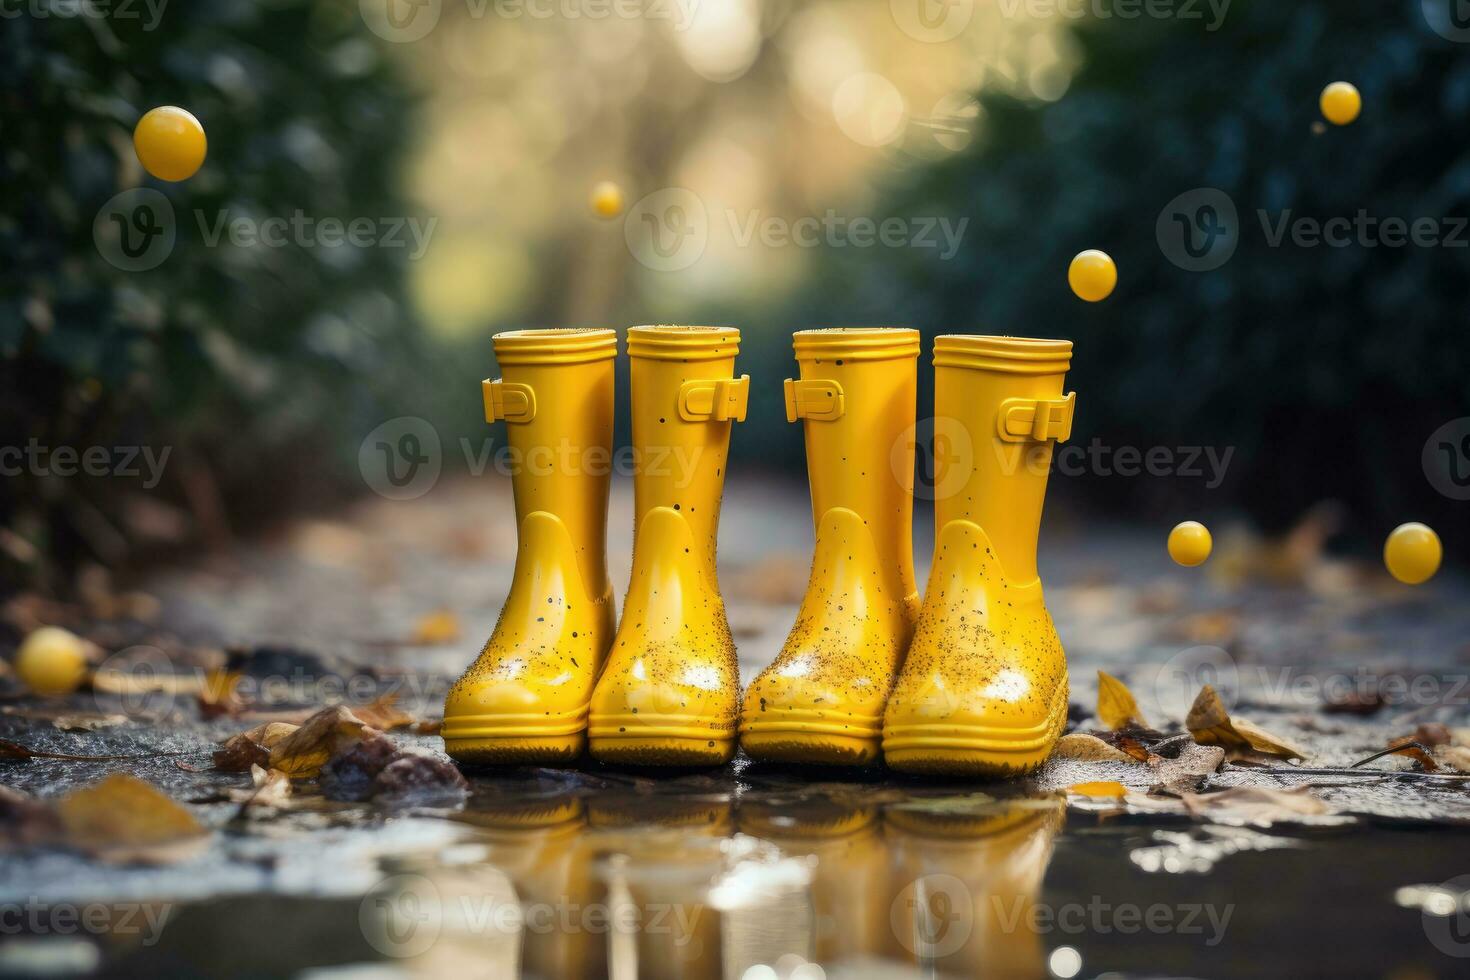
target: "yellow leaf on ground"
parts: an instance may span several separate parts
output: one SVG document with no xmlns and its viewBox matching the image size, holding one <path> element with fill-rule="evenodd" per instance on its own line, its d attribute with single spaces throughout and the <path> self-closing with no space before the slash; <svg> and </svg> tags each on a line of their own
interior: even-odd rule
<svg viewBox="0 0 1470 980">
<path fill-rule="evenodd" d="M 298 730 L 299 726 L 283 722 L 267 722 L 240 734 L 233 736 L 224 743 L 223 747 L 214 753 L 213 760 L 216 768 L 225 771 L 247 772 L 253 765 L 263 765 L 269 762 L 270 750 L 288 736 Z"/>
<path fill-rule="evenodd" d="M 288 735 L 270 749 L 269 768 L 281 770 L 295 779 L 315 776 L 329 759 L 363 738 L 365 724 L 344 706 L 339 705 L 318 712 L 307 719 L 301 727 Z"/>
<path fill-rule="evenodd" d="M 426 614 L 419 619 L 413 633 L 412 642 L 417 645 L 439 645 L 451 643 L 459 639 L 461 635 L 460 621 L 452 610 L 443 609 Z"/>
<path fill-rule="evenodd" d="M 397 693 L 391 691 L 382 695 L 369 704 L 351 708 L 353 714 L 366 725 L 381 731 L 387 731 L 415 724 L 414 717 L 396 707 Z"/>
<path fill-rule="evenodd" d="M 1204 685 L 1186 717 L 1186 726 L 1198 743 L 1218 745 L 1226 750 L 1228 756 L 1234 758 L 1255 753 L 1289 759 L 1306 759 L 1308 754 L 1305 749 L 1244 719 L 1232 719 L 1212 685 Z"/>
<path fill-rule="evenodd" d="M 1073 733 L 1060 738 L 1052 752 L 1052 758 L 1073 760 L 1087 762 L 1120 762 L 1136 764 L 1140 761 L 1091 734 L 1083 733 Z"/>
<path fill-rule="evenodd" d="M 1127 788 L 1121 783 L 1114 781 L 1100 781 L 1076 784 L 1069 787 L 1067 792 L 1092 798 L 1115 799 L 1123 799 L 1127 794 Z"/>
<path fill-rule="evenodd" d="M 190 811 L 149 783 L 128 774 L 115 773 L 92 785 L 71 791 L 56 802 L 56 810 L 67 843 L 112 860 L 160 862 L 191 856 L 208 841 L 208 833 Z"/>
<path fill-rule="evenodd" d="M 1130 690 L 1122 682 L 1099 669 L 1098 674 L 1098 701 L 1097 716 L 1108 729 L 1115 731 L 1131 727 L 1144 728 L 1149 727 L 1143 717 Z"/>
</svg>

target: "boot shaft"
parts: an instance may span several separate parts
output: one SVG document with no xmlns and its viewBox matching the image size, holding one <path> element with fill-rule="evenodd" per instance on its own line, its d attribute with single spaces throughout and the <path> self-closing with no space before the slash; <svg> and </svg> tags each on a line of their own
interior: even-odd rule
<svg viewBox="0 0 1470 980">
<path fill-rule="evenodd" d="M 635 526 L 654 507 L 669 507 L 679 512 L 687 522 L 711 583 L 715 582 L 715 551 L 719 514 L 732 422 L 745 419 L 749 379 L 732 377 L 741 337 L 737 328 L 722 327 L 643 326 L 628 329 L 633 450 L 635 454 Z"/>
<path fill-rule="evenodd" d="M 917 368 L 920 340 L 917 330 L 899 328 L 845 328 L 796 332 L 792 338 L 801 377 L 786 382 L 787 420 L 803 420 L 814 524 L 820 526 L 823 516 L 834 507 L 848 508 L 863 518 L 872 536 L 880 565 L 895 596 L 903 597 L 916 593 L 912 554 L 912 521 Z"/>
<path fill-rule="evenodd" d="M 1070 435 L 1074 396 L 1061 394 L 1072 351 L 1071 341 L 960 335 L 937 337 L 935 344 L 935 531 L 958 519 L 977 523 L 989 537 L 1007 577 L 1020 584 L 1036 580 L 1036 547 L 1054 443 Z"/>
<path fill-rule="evenodd" d="M 607 586 L 605 547 L 612 455 L 616 332 L 610 329 L 549 329 L 513 331 L 498 334 L 492 339 L 502 378 L 483 383 L 487 420 L 505 419 L 511 457 L 513 490 L 518 527 L 531 513 L 546 512 L 560 519 L 574 543 L 587 593 L 600 596 Z"/>
</svg>

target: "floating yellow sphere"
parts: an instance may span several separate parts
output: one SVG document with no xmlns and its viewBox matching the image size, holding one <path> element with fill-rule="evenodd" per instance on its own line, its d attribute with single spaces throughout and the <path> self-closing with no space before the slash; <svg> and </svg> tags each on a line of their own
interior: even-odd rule
<svg viewBox="0 0 1470 980">
<path fill-rule="evenodd" d="M 618 217 L 622 213 L 624 205 L 622 192 L 618 185 L 609 181 L 603 181 L 594 186 L 590 200 L 593 211 L 600 217 L 609 219 Z"/>
<path fill-rule="evenodd" d="M 1321 112 L 1326 119 L 1335 125 L 1343 126 L 1353 123 L 1359 116 L 1362 106 L 1361 94 L 1355 86 L 1346 82 L 1335 82 L 1325 87 L 1320 99 Z"/>
<path fill-rule="evenodd" d="M 161 106 L 148 111 L 139 121 L 134 132 L 134 146 L 139 160 L 150 174 L 162 180 L 176 182 L 190 178 L 200 169 L 206 157 L 207 142 L 204 130 L 198 119 L 186 110 L 175 106 Z"/>
<path fill-rule="evenodd" d="M 56 627 L 43 627 L 31 633 L 22 643 L 16 654 L 15 666 L 16 674 L 35 693 L 47 695 L 71 693 L 81 685 L 87 674 L 85 645 L 82 640 L 67 630 Z"/>
<path fill-rule="evenodd" d="M 1116 287 L 1118 276 L 1116 265 L 1109 255 L 1099 250 L 1087 250 L 1078 254 L 1071 263 L 1068 276 L 1071 288 L 1078 297 L 1088 302 L 1096 303 L 1108 298 Z"/>
<path fill-rule="evenodd" d="M 1419 585 L 1433 577 L 1439 569 L 1442 558 L 1442 545 L 1435 531 L 1421 523 L 1407 523 L 1398 527 L 1388 536 L 1384 550 L 1384 562 L 1389 572 L 1399 581 L 1411 585 Z"/>
<path fill-rule="evenodd" d="M 1180 565 L 1188 567 L 1198 566 L 1208 559 L 1212 550 L 1212 537 L 1209 531 L 1203 524 L 1193 521 L 1185 521 L 1173 528 L 1168 537 L 1167 548 L 1172 559 Z"/>
</svg>

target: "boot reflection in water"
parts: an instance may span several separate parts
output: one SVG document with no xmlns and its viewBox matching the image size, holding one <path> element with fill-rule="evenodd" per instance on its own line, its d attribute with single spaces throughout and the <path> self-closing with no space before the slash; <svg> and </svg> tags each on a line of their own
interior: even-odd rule
<svg viewBox="0 0 1470 980">
<path fill-rule="evenodd" d="M 519 539 L 512 587 L 491 638 L 446 698 L 443 731 L 446 752 L 461 762 L 505 764 L 569 764 L 583 752 L 592 688 L 613 635 L 614 605 L 604 554 L 609 491 L 616 336 L 613 330 L 526 330 L 497 334 L 493 346 L 504 377 L 483 383 L 487 421 L 506 420 L 508 444 L 523 462 L 512 475 Z M 558 463 L 534 465 L 541 457 Z"/>
<path fill-rule="evenodd" d="M 916 330 L 875 328 L 801 331 L 793 336 L 801 378 L 785 382 L 788 421 L 803 420 L 816 538 L 810 579 L 796 622 L 776 660 L 759 675 L 747 693 L 741 723 L 741 744 L 753 759 L 836 765 L 864 765 L 878 758 L 884 704 L 898 672 L 918 608 L 911 544 L 912 490 L 919 334 Z"/>
<path fill-rule="evenodd" d="M 935 473 L 935 548 L 933 566 L 912 643 L 885 712 L 882 749 L 889 766 L 904 772 L 991 776 L 1015 775 L 1035 769 L 1048 756 L 1066 721 L 1068 689 L 1065 654 L 1044 603 L 1036 563 L 1037 541 L 1053 446 L 1070 435 L 1075 395 L 1063 396 L 1063 379 L 1071 359 L 1072 342 L 983 336 L 941 336 L 935 342 L 935 440 L 949 446 L 948 468 Z"/>
<path fill-rule="evenodd" d="M 893 876 L 891 889 L 892 956 L 919 964 L 940 975 L 993 977 L 1005 980 L 1045 976 L 1045 956 L 1040 934 L 1034 927 L 1033 912 L 1064 814 L 1064 802 L 1058 799 L 984 802 L 970 812 L 927 811 L 923 802 L 891 806 L 884 811 L 884 835 L 891 852 Z"/>
<path fill-rule="evenodd" d="M 716 536 L 732 423 L 745 419 L 749 379 L 732 375 L 741 337 L 735 328 L 652 326 L 628 330 L 633 446 L 636 454 L 634 551 L 632 573 L 621 622 L 605 668 L 593 694 L 589 724 L 590 753 L 601 761 L 638 765 L 705 766 L 728 762 L 734 753 L 740 696 L 736 655 L 716 577 Z"/>
</svg>

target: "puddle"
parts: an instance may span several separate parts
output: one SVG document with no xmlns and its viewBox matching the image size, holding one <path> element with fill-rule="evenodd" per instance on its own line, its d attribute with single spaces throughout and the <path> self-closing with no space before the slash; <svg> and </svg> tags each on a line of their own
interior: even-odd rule
<svg viewBox="0 0 1470 980">
<path fill-rule="evenodd" d="M 1470 935 L 1463 927 L 1470 909 L 1470 840 L 1454 829 L 1383 827 L 1258 829 L 1067 809 L 1065 795 L 1016 787 L 825 781 L 799 772 L 750 769 L 658 780 L 608 771 L 532 771 L 473 779 L 475 792 L 463 810 L 387 818 L 406 825 L 401 851 L 376 855 L 370 883 L 354 867 L 350 887 L 326 882 L 337 859 L 300 838 L 272 859 L 269 834 L 237 841 L 230 853 L 258 868 L 260 891 L 197 901 L 183 888 L 158 934 L 100 941 L 17 930 L 0 954 L 0 973 L 14 975 L 133 975 L 175 972 L 210 976 L 731 978 L 735 980 L 818 980 L 822 978 L 1322 975 L 1420 977 L 1462 976 Z M 140 872 L 151 892 L 169 891 L 158 871 Z"/>
</svg>

